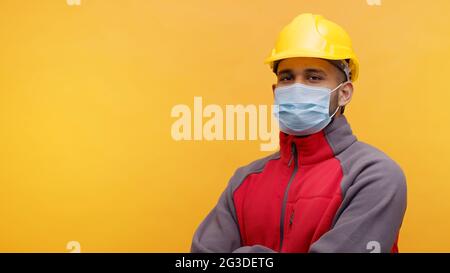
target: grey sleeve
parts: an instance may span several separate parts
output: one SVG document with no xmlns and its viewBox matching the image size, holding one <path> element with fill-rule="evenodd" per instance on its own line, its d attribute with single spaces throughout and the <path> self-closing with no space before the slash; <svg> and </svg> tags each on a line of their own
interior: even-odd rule
<svg viewBox="0 0 450 273">
<path fill-rule="evenodd" d="M 221 195 L 219 200 L 216 205 L 203 221 L 197 229 L 194 235 L 191 247 L 191 253 L 198 253 L 213 252 L 224 253 L 251 253 L 274 252 L 271 249 L 261 245 L 247 246 L 241 246 L 239 228 L 235 214 L 232 196 L 232 184 L 231 182 Z"/>
<path fill-rule="evenodd" d="M 221 195 L 217 204 L 201 223 L 194 234 L 191 247 L 191 252 L 231 252 L 240 247 L 240 235 L 236 217 L 233 212 L 234 208 L 232 197 L 232 189 L 229 184 Z"/>
<path fill-rule="evenodd" d="M 309 251 L 313 253 L 330 252 L 356 252 L 360 253 L 379 252 L 390 252 L 397 238 L 406 208 L 406 179 L 400 167 L 393 161 L 384 160 L 364 167 L 352 180 L 353 181 L 345 192 L 342 203 L 335 217 L 332 228 L 311 246 Z"/>
</svg>

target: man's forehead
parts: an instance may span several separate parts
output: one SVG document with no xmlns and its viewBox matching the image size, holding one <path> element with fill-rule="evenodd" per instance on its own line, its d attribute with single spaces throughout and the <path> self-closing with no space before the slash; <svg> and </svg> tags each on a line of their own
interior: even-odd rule
<svg viewBox="0 0 450 273">
<path fill-rule="evenodd" d="M 333 65 L 327 61 L 322 59 L 316 58 L 307 58 L 300 57 L 296 58 L 290 58 L 281 60 L 278 66 L 278 72 L 289 70 L 295 72 L 302 72 L 305 70 L 316 70 L 321 71 L 327 73 L 333 73 Z"/>
</svg>

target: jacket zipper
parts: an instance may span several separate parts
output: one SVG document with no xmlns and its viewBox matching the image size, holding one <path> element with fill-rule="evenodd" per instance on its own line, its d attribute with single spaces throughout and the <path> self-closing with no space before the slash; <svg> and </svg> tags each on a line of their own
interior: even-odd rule
<svg viewBox="0 0 450 273">
<path fill-rule="evenodd" d="M 292 173 L 286 188 L 284 194 L 281 213 L 280 226 L 280 248 L 279 246 L 280 252 L 281 252 L 284 236 L 284 227 L 285 213 L 287 200 L 290 186 L 298 170 L 297 154 L 297 150 L 295 144 L 296 143 L 292 143 L 291 153 L 291 157 L 288 164 L 289 168 L 292 162 L 292 158 L 294 161 L 294 169 Z"/>
</svg>

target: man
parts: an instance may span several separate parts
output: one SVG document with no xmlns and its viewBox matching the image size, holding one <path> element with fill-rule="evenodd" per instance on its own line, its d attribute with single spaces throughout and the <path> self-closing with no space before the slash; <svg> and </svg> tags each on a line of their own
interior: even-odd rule
<svg viewBox="0 0 450 273">
<path fill-rule="evenodd" d="M 359 66 L 348 35 L 341 27 L 319 15 L 301 14 L 282 30 L 271 55 L 267 60 L 279 80 L 273 85 L 275 112 L 280 124 L 280 150 L 276 153 L 240 168 L 236 171 L 215 207 L 196 230 L 191 247 L 191 252 L 398 252 L 397 243 L 398 235 L 406 208 L 406 186 L 405 177 L 399 166 L 381 151 L 356 139 L 343 113 L 346 105 L 351 101 L 353 90 L 352 82 L 357 79 Z"/>
</svg>

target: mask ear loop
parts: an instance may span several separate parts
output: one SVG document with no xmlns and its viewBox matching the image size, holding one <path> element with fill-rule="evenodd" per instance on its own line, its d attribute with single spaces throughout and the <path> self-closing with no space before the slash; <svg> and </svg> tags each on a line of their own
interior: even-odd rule
<svg viewBox="0 0 450 273">
<path fill-rule="evenodd" d="M 348 80 L 344 82 L 343 82 L 340 84 L 334 89 L 330 92 L 330 94 L 337 90 L 339 88 L 344 84 L 351 82 L 352 81 Z M 334 112 L 330 117 L 331 118 L 335 117 L 334 116 L 341 107 L 339 104 L 338 106 Z"/>
<path fill-rule="evenodd" d="M 342 106 L 338 106 L 335 111 L 330 117 L 331 118 L 335 117 L 334 116 L 340 108 Z"/>
</svg>

